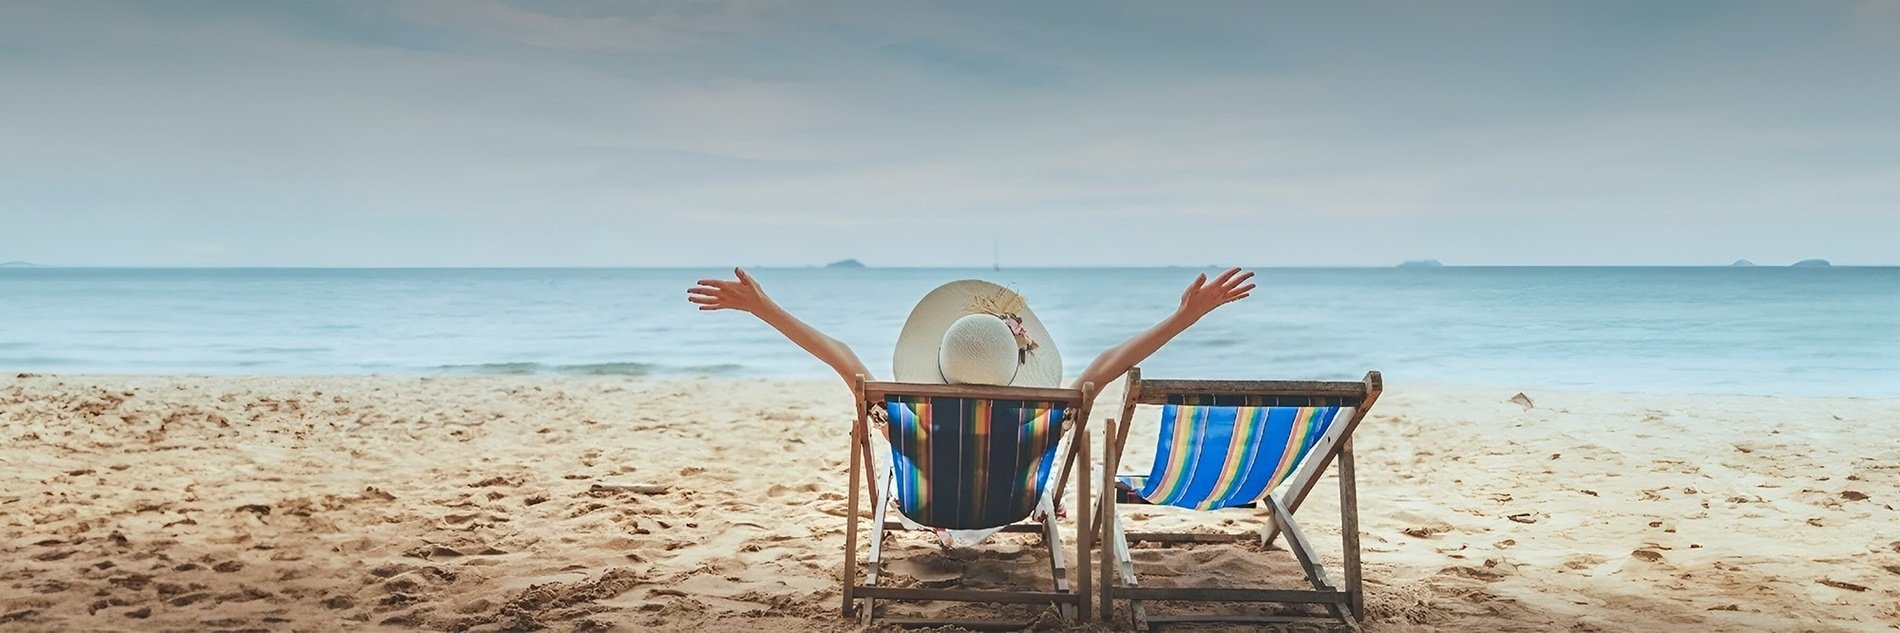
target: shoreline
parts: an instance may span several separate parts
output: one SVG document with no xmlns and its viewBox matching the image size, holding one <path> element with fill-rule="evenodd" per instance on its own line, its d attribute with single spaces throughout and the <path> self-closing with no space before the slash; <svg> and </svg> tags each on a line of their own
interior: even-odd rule
<svg viewBox="0 0 1900 633">
<path fill-rule="evenodd" d="M 505 373 L 393 372 L 246 374 L 190 373 L 72 373 L 38 370 L 0 372 L 0 381 L 12 379 L 51 379 L 81 381 L 113 380 L 132 381 L 156 379 L 227 380 L 341 380 L 364 379 L 387 380 L 512 380 L 562 382 L 570 381 L 683 383 L 710 382 L 758 382 L 792 386 L 834 386 L 845 390 L 843 383 L 828 375 L 805 374 L 784 376 L 700 373 Z M 1633 397 L 1730 398 L 1762 398 L 1815 400 L 1900 401 L 1900 394 L 1844 394 L 1766 393 L 1751 391 L 1694 391 L 1683 389 L 1657 389 L 1647 390 L 1574 386 L 1509 385 L 1474 382 L 1433 382 L 1400 382 L 1404 389 L 1428 392 L 1478 392 L 1509 391 L 1506 397 L 1519 392 Z M 1108 387 L 1098 388 L 1097 406 L 1107 404 L 1105 397 L 1112 392 L 1119 398 L 1123 377 Z M 1356 381 L 1359 377 L 1318 378 L 1307 376 L 1281 376 L 1269 379 Z M 1388 373 L 1386 382 L 1390 390 L 1393 383 Z M 618 365 L 623 363 L 601 363 L 605 365 Z"/>
<path fill-rule="evenodd" d="M 483 630 L 529 625 L 622 630 L 856 629 L 837 615 L 849 397 L 836 380 L 593 376 L 201 376 L 9 374 L 0 383 L 0 464 L 14 481 L 0 495 L 0 619 L 23 630 L 139 630 L 196 625 L 312 629 L 388 627 Z M 1370 631 L 1542 630 L 1581 624 L 1607 630 L 1678 627 L 1732 630 L 1888 630 L 1900 617 L 1900 526 L 1890 521 L 1900 488 L 1900 447 L 1888 441 L 1900 398 L 1674 395 L 1387 383 L 1388 392 L 1356 436 Z M 996 540 L 966 551 L 940 553 L 922 536 L 901 536 L 892 545 L 899 582 L 1033 582 L 1041 567 L 1034 540 Z M 1145 580 L 1193 582 L 1289 572 L 1287 552 L 1223 545 L 1186 551 L 1142 550 L 1138 563 Z M 1323 484 L 1301 516 L 1329 558 L 1338 535 L 1331 489 Z M 1233 530 L 1219 520 L 1249 514 L 1181 515 L 1155 512 L 1150 525 Z M 1145 466 L 1153 429 L 1139 418 L 1126 463 Z M 1003 608 L 923 606 L 912 613 L 989 617 Z M 670 487 L 660 495 L 597 490 L 600 484 L 653 483 Z M 1103 392 L 1096 419 L 1110 418 L 1120 385 Z M 1517 391 L 1529 392 L 1533 408 L 1507 402 Z"/>
</svg>

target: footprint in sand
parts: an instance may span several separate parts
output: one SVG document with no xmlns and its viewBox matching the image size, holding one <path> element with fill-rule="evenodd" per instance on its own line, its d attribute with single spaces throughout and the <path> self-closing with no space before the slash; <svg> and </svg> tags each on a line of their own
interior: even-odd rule
<svg viewBox="0 0 1900 633">
<path fill-rule="evenodd" d="M 179 607 L 192 605 L 212 596 L 207 592 L 197 592 L 179 596 L 168 601 L 170 605 Z"/>
<path fill-rule="evenodd" d="M 1400 531 L 1406 535 L 1418 538 L 1428 538 L 1438 534 L 1450 532 L 1456 529 L 1450 523 L 1434 517 L 1418 513 L 1408 512 L 1397 512 L 1390 517 L 1407 526 Z"/>
<path fill-rule="evenodd" d="M 1563 566 L 1569 569 L 1576 570 L 1582 570 L 1597 566 L 1609 562 L 1606 557 L 1594 554 L 1582 554 L 1571 557 L 1563 562 Z"/>
<path fill-rule="evenodd" d="M 500 476 L 496 476 L 468 484 L 472 488 L 501 486 L 510 487 L 518 487 L 522 482 L 519 478 L 513 478 Z"/>
<path fill-rule="evenodd" d="M 820 491 L 820 486 L 816 483 L 807 483 L 795 486 L 791 486 L 775 483 L 768 487 L 766 493 L 766 497 L 776 499 L 788 496 L 809 497 Z"/>
<path fill-rule="evenodd" d="M 1501 568 L 1496 561 L 1487 560 L 1485 566 L 1450 566 L 1439 569 L 1438 574 L 1464 577 L 1488 583 L 1499 581 L 1511 575 L 1511 570 L 1507 568 Z"/>
<path fill-rule="evenodd" d="M 368 573 L 378 578 L 387 578 L 417 568 L 416 566 L 397 563 L 385 564 L 371 569 Z"/>
<path fill-rule="evenodd" d="M 223 593 L 215 597 L 216 603 L 238 603 L 255 601 L 275 597 L 274 593 L 252 587 L 242 587 L 239 591 Z"/>
</svg>

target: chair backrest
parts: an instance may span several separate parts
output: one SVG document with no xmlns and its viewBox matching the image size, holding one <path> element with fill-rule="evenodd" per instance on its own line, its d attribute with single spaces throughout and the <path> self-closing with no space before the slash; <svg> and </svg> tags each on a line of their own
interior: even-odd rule
<svg viewBox="0 0 1900 633">
<path fill-rule="evenodd" d="M 885 432 L 891 446 L 895 488 L 900 510 L 912 520 L 932 528 L 979 529 L 1009 525 L 1030 515 L 1047 487 L 1067 421 L 1076 430 L 1086 424 L 1086 398 L 1083 390 L 866 382 L 859 407 L 884 411 L 887 421 Z"/>
<path fill-rule="evenodd" d="M 1377 371 L 1358 382 L 1142 380 L 1138 369 L 1131 372 L 1124 410 L 1124 421 L 1139 404 L 1161 405 L 1161 422 L 1153 466 L 1137 493 L 1148 502 L 1202 510 L 1251 505 L 1297 474 L 1311 457 L 1329 461 L 1335 446 L 1363 417 L 1363 412 L 1383 389 Z"/>
</svg>

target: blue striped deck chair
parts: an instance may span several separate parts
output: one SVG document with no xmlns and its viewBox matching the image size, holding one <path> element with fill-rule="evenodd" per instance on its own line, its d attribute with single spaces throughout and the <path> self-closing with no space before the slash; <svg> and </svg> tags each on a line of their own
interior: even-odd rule
<svg viewBox="0 0 1900 633">
<path fill-rule="evenodd" d="M 1092 595 L 1089 551 L 1095 534 L 1088 516 L 1077 516 L 1078 588 L 1072 590 L 1053 505 L 1080 460 L 1080 468 L 1088 468 L 1089 449 L 1086 425 L 1094 388 L 1064 389 L 872 382 L 860 377 L 855 386 L 858 413 L 853 429 L 843 591 L 843 615 L 849 618 L 855 610 L 866 624 L 905 626 L 951 626 L 991 629 L 1001 626 L 1026 626 L 1029 622 L 879 618 L 878 600 L 975 602 L 1054 605 L 1064 617 L 1089 619 Z M 989 530 L 1041 533 L 1050 559 L 1051 587 L 1048 591 L 880 586 L 886 531 L 903 531 L 904 523 L 886 520 L 893 506 L 903 517 L 927 530 Z M 871 503 L 871 538 L 861 577 L 858 569 L 859 496 Z M 889 444 L 888 473 L 879 473 L 870 437 L 882 431 Z M 1090 507 L 1091 477 L 1075 475 L 1081 507 Z"/>
<path fill-rule="evenodd" d="M 1357 382 L 1143 380 L 1138 367 L 1129 373 L 1121 420 L 1106 425 L 1102 495 L 1097 518 L 1103 544 L 1099 612 L 1104 620 L 1113 619 L 1116 598 L 1129 601 L 1128 613 L 1137 627 L 1151 630 L 1165 625 L 1216 622 L 1267 624 L 1318 623 L 1356 627 L 1364 613 L 1351 434 L 1383 391 L 1381 374 L 1373 371 Z M 1129 542 L 1231 542 L 1258 538 L 1266 546 L 1283 533 L 1312 589 L 1253 587 L 1143 587 L 1138 583 L 1129 549 Z M 1233 534 L 1138 533 L 1125 531 L 1117 506 L 1138 504 L 1207 512 L 1266 507 L 1267 521 L 1257 533 Z M 1333 584 L 1312 545 L 1292 517 L 1329 465 L 1337 465 L 1341 512 L 1342 584 Z M 1160 424 L 1153 463 L 1147 474 L 1116 474 L 1137 406 L 1159 406 Z M 1273 615 L 1194 614 L 1147 617 L 1144 601 L 1279 603 L 1289 605 L 1320 605 L 1326 613 L 1311 613 L 1311 606 Z"/>
</svg>

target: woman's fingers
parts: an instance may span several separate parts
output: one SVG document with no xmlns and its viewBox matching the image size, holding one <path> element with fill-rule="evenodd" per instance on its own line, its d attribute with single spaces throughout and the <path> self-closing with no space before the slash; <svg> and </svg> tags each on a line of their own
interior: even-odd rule
<svg viewBox="0 0 1900 633">
<path fill-rule="evenodd" d="M 1216 278 L 1214 285 L 1218 287 L 1225 286 L 1229 279 L 1240 272 L 1240 268 L 1236 267 L 1227 269 Z"/>
<path fill-rule="evenodd" d="M 687 298 L 689 302 L 704 305 L 717 305 L 721 303 L 721 299 L 717 297 L 693 295 Z"/>
<path fill-rule="evenodd" d="M 715 288 L 705 287 L 694 287 L 688 289 L 688 293 L 693 295 L 716 296 L 722 295 L 724 291 Z"/>
<path fill-rule="evenodd" d="M 705 286 L 722 289 L 730 289 L 739 284 L 739 282 L 713 279 L 702 279 L 697 282 L 699 286 Z"/>
<path fill-rule="evenodd" d="M 1250 279 L 1255 275 L 1250 271 L 1229 279 L 1225 287 L 1231 289 L 1236 287 Z"/>
<path fill-rule="evenodd" d="M 1256 284 L 1247 284 L 1247 285 L 1228 291 L 1228 296 L 1239 295 L 1244 295 L 1250 293 L 1250 291 L 1256 288 Z"/>
<path fill-rule="evenodd" d="M 757 285 L 750 275 L 740 268 L 735 268 L 734 270 L 735 276 L 740 282 L 746 285 Z"/>
<path fill-rule="evenodd" d="M 1239 274 L 1224 280 L 1218 287 L 1223 293 L 1231 292 L 1236 288 L 1245 283 L 1254 275 L 1251 271 L 1243 274 Z"/>
</svg>

